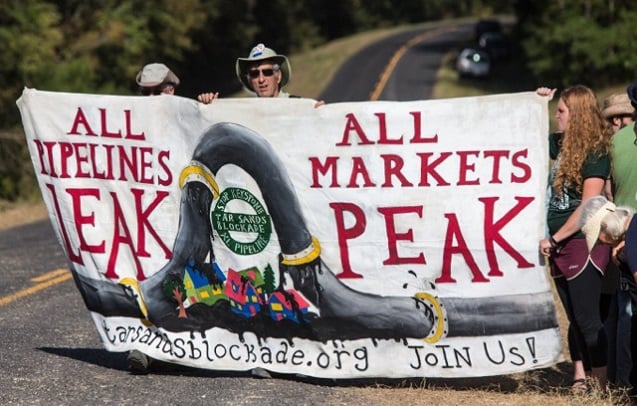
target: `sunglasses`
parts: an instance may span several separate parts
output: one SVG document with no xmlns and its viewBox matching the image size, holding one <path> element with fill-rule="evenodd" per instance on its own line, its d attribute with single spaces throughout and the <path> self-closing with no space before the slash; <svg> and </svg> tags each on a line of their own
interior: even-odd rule
<svg viewBox="0 0 637 406">
<path fill-rule="evenodd" d="M 278 69 L 270 68 L 266 68 L 264 69 L 253 69 L 248 71 L 248 76 L 253 79 L 257 78 L 259 77 L 261 73 L 266 77 L 270 77 L 274 75 L 274 73 L 278 71 Z"/>
<path fill-rule="evenodd" d="M 157 95 L 165 93 L 169 93 L 175 87 L 171 84 L 165 84 L 160 86 L 152 87 L 141 87 L 140 90 L 141 94 L 145 96 L 153 95 Z"/>
</svg>

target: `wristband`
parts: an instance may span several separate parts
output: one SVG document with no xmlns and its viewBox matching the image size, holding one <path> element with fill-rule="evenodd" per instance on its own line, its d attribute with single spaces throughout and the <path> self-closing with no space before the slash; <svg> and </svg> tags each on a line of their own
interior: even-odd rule
<svg viewBox="0 0 637 406">
<path fill-rule="evenodd" d="M 555 240 L 553 236 L 550 236 L 549 239 L 550 243 L 553 248 L 555 248 L 559 245 L 557 241 Z"/>
</svg>

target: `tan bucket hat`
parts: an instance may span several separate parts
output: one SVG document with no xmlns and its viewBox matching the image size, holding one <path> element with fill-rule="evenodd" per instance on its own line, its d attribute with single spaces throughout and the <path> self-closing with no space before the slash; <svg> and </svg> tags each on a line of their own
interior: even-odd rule
<svg viewBox="0 0 637 406">
<path fill-rule="evenodd" d="M 247 58 L 237 58 L 235 66 L 236 75 L 245 88 L 252 91 L 247 75 L 248 70 L 255 62 L 269 60 L 279 65 L 282 76 L 280 84 L 280 88 L 283 88 L 289 81 L 291 77 L 291 68 L 288 59 L 285 55 L 278 54 L 272 49 L 266 47 L 263 43 L 259 43 L 251 50 Z"/>
<path fill-rule="evenodd" d="M 601 114 L 604 119 L 607 119 L 615 116 L 626 115 L 632 115 L 634 111 L 627 93 L 621 93 L 619 94 L 613 94 L 609 96 L 604 100 L 602 109 Z"/>
<path fill-rule="evenodd" d="M 178 77 L 165 65 L 161 63 L 152 63 L 144 66 L 139 72 L 136 77 L 136 83 L 141 87 L 153 87 L 165 83 L 171 83 L 175 86 L 179 85 L 180 81 Z"/>
</svg>

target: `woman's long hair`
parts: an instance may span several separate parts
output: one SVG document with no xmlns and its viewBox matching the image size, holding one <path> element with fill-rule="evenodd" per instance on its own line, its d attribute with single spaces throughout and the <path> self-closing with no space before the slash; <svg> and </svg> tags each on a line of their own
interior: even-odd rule
<svg viewBox="0 0 637 406">
<path fill-rule="evenodd" d="M 576 85 L 563 90 L 560 97 L 569 110 L 569 117 L 562 140 L 560 163 L 552 187 L 560 195 L 565 185 L 575 189 L 581 194 L 583 185 L 582 168 L 587 157 L 592 153 L 600 156 L 609 154 L 612 129 L 602 117 L 595 95 L 591 89 L 582 85 Z"/>
</svg>

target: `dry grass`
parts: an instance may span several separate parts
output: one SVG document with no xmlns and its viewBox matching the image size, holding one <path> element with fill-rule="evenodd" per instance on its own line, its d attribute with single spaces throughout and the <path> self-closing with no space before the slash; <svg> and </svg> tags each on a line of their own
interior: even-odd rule
<svg viewBox="0 0 637 406">
<path fill-rule="evenodd" d="M 44 204 L 41 200 L 36 202 L 11 204 L 4 202 L 0 202 L 0 231 L 41 220 L 47 218 L 47 212 Z"/>
</svg>

